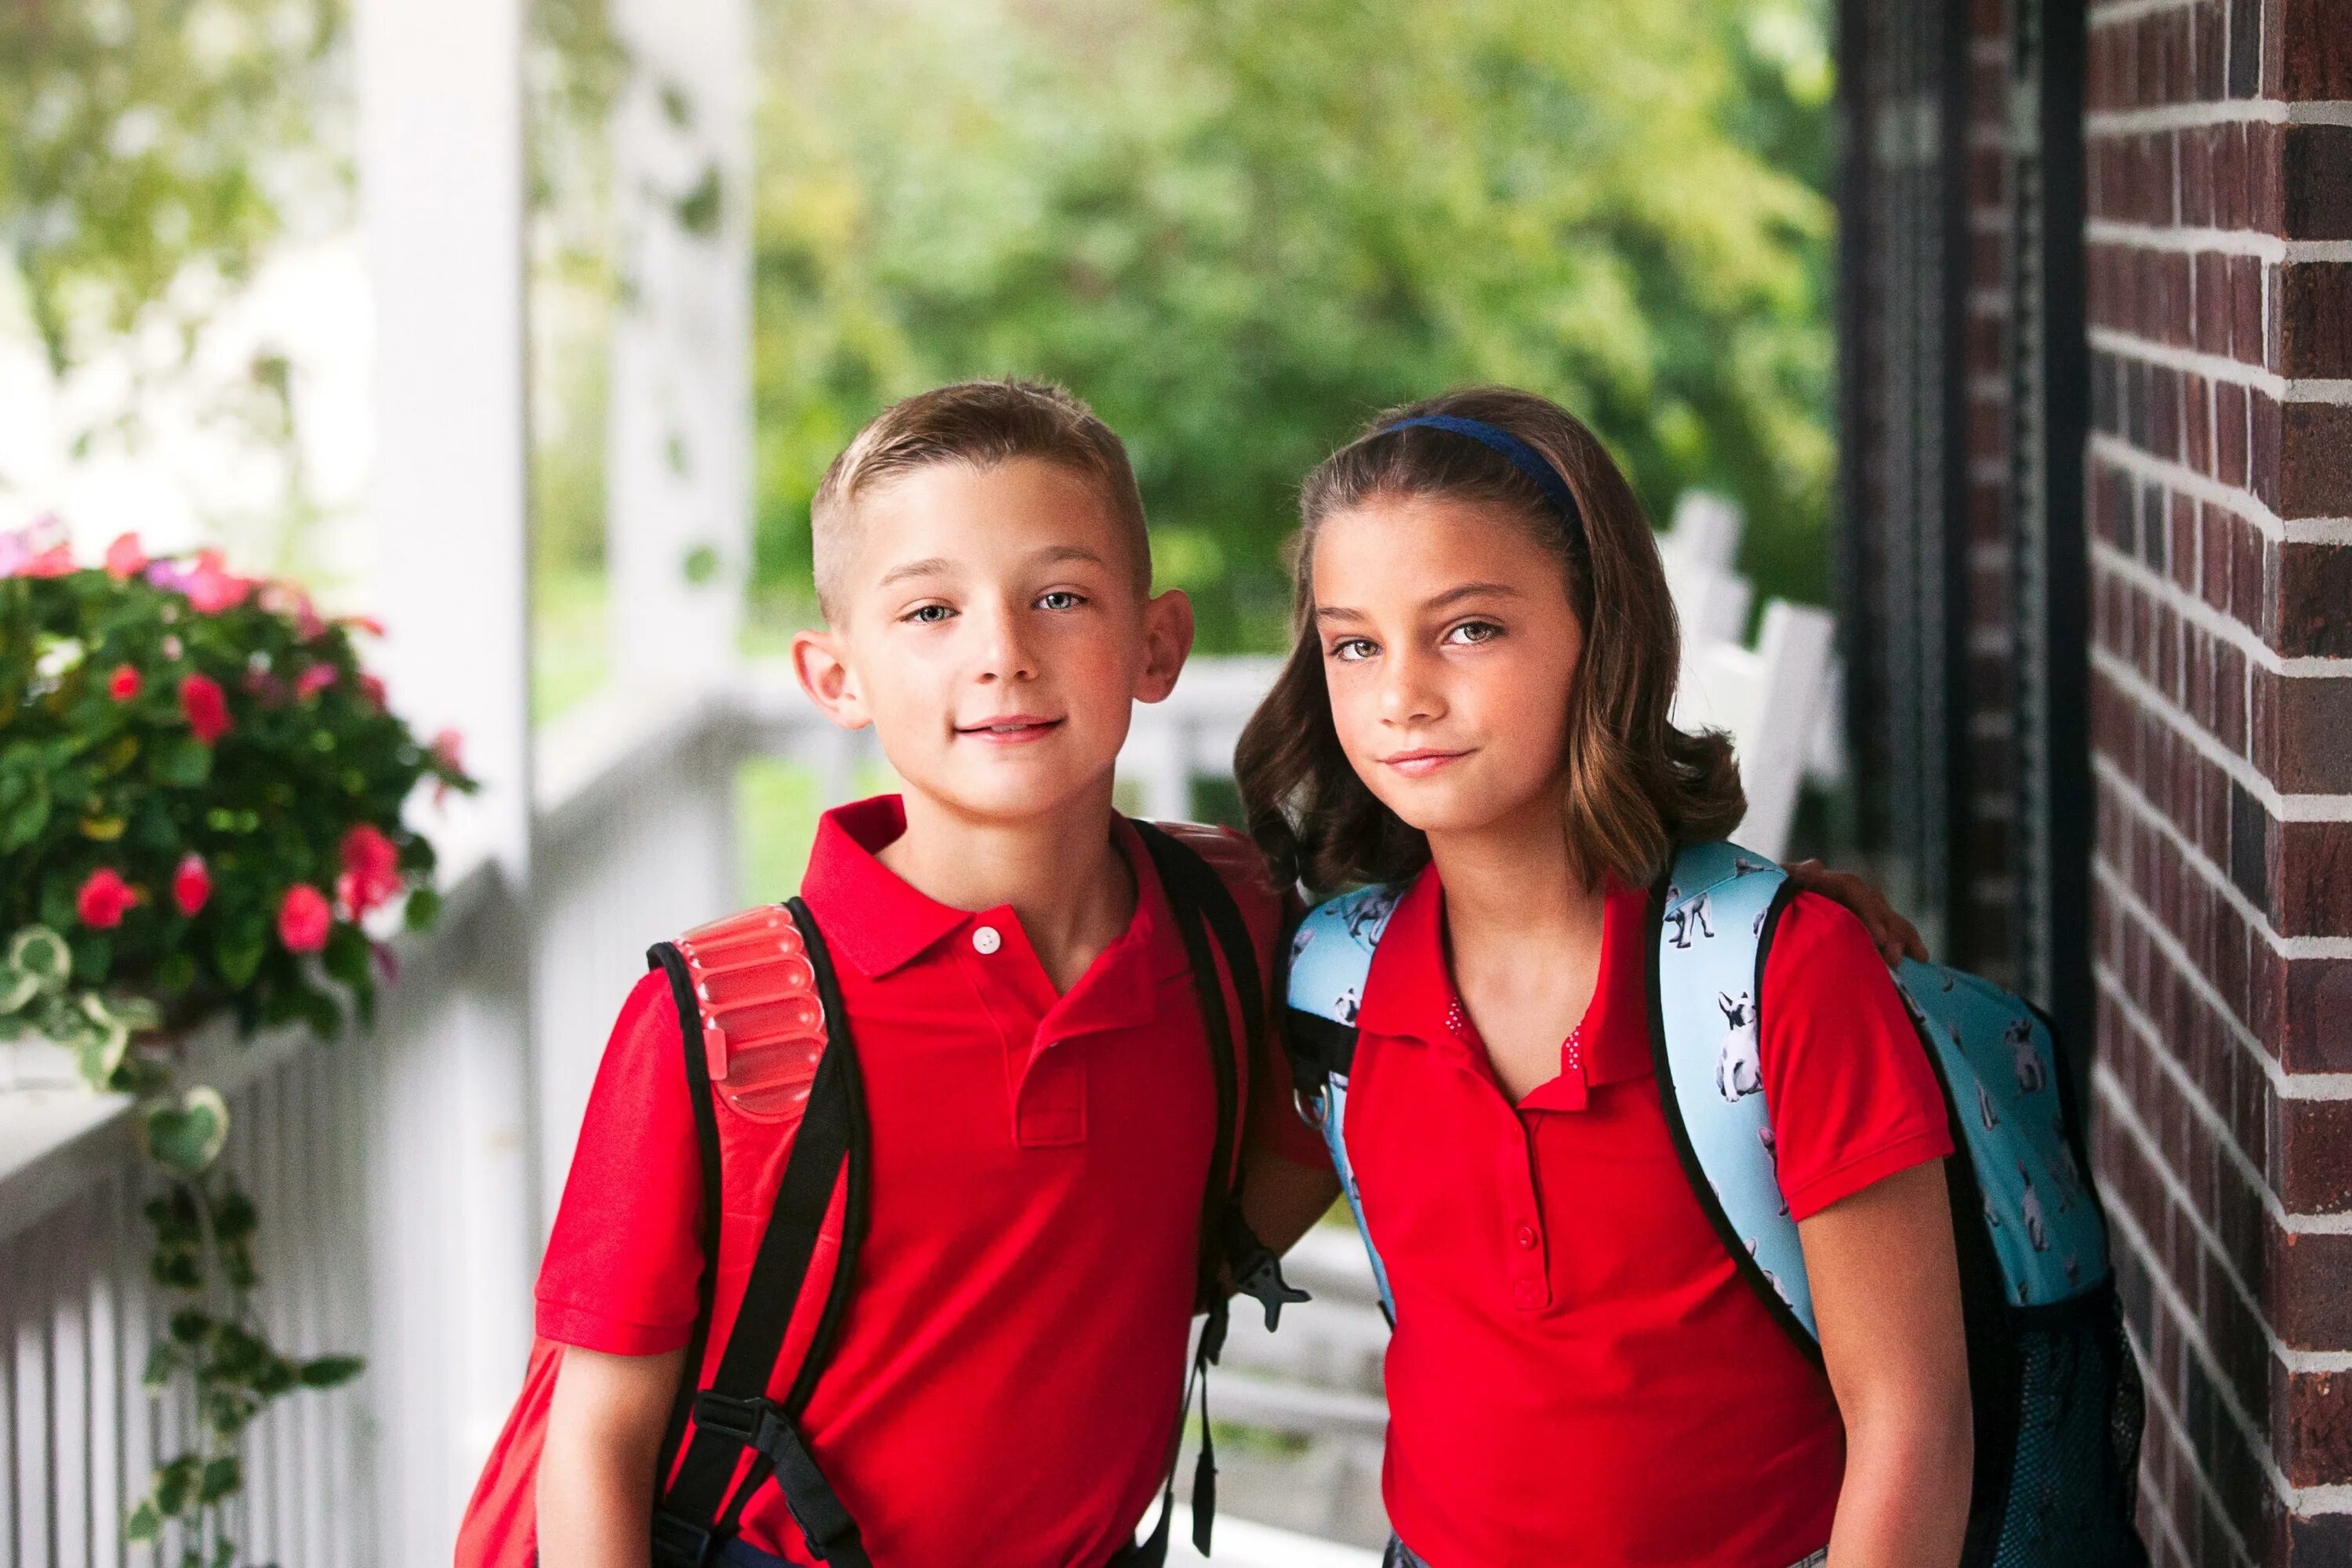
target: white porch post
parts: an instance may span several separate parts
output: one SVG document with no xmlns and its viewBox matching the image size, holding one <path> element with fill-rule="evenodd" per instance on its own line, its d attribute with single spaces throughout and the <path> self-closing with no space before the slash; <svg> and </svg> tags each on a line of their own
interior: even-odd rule
<svg viewBox="0 0 2352 1568">
<path fill-rule="evenodd" d="M 373 1131 L 393 1168 L 436 1145 L 449 1163 L 374 1219 L 371 1348 L 371 1402 L 397 1413 L 383 1433 L 377 1504 L 384 1528 L 438 1556 L 517 1385 L 529 1342 L 536 1226 L 529 1066 L 531 836 L 526 493 L 522 0 L 358 0 L 356 9 L 360 184 L 374 309 L 374 532 L 387 680 L 394 704 L 426 735 L 455 727 L 482 793 L 428 817 L 455 858 L 486 852 L 499 866 L 504 896 L 484 921 L 499 954 L 446 999 L 449 1026 L 414 1049 L 436 1060 L 406 1065 L 450 1089 L 447 1101 L 381 1110 Z M 395 1238 L 433 1249 L 429 1258 L 404 1258 Z"/>
<path fill-rule="evenodd" d="M 623 231 L 621 268 L 628 288 L 614 315 L 611 351 L 607 471 L 607 573 L 614 678 L 699 684 L 731 667 L 751 548 L 751 191 L 753 30 L 750 0 L 613 0 L 612 19 L 632 56 L 632 72 L 612 121 L 613 183 Z"/>
</svg>

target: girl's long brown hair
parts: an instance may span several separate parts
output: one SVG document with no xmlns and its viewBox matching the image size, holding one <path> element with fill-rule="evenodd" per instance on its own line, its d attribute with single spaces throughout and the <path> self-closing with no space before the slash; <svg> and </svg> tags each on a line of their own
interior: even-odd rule
<svg viewBox="0 0 2352 1568">
<path fill-rule="evenodd" d="M 1608 873 L 1638 886 L 1654 878 L 1675 843 L 1727 837 L 1746 808 L 1729 740 L 1720 732 L 1685 733 L 1670 722 L 1681 649 L 1678 624 L 1653 533 L 1631 489 L 1595 436 L 1570 414 L 1538 395 L 1504 387 L 1475 387 L 1385 412 L 1307 479 L 1294 551 L 1294 648 L 1272 689 L 1243 731 L 1234 763 L 1250 829 L 1278 876 L 1322 892 L 1357 882 L 1402 880 L 1428 863 L 1427 838 L 1381 805 L 1348 763 L 1332 721 L 1313 603 L 1312 554 L 1325 520 L 1376 498 L 1443 498 L 1485 508 L 1538 541 L 1560 563 L 1586 644 L 1569 691 L 1562 816 L 1573 870 L 1588 887 Z M 1582 524 L 1575 527 L 1509 459 L 1466 436 L 1431 427 L 1390 430 L 1398 420 L 1443 415 L 1481 421 L 1508 432 L 1549 459 L 1573 494 Z"/>
</svg>

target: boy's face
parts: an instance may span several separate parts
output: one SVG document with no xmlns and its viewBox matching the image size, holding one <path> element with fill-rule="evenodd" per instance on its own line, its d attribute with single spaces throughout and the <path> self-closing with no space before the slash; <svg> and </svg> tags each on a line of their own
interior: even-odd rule
<svg viewBox="0 0 2352 1568">
<path fill-rule="evenodd" d="M 860 498 L 834 626 L 793 638 L 793 663 L 804 689 L 835 722 L 852 730 L 874 724 L 886 756 L 909 788 L 972 820 L 1013 822 L 1045 816 L 1108 784 L 1136 700 L 1158 701 L 1171 691 L 1192 641 L 1190 603 L 1175 590 L 1150 599 L 1137 591 L 1130 544 L 1116 517 L 1087 479 L 1044 461 L 1018 459 L 983 469 L 957 460 L 929 465 L 892 479 Z"/>
</svg>

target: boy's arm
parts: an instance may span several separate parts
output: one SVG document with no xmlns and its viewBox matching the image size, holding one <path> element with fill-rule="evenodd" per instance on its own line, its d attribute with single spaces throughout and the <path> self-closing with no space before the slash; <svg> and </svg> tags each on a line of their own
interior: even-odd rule
<svg viewBox="0 0 2352 1568">
<path fill-rule="evenodd" d="M 1973 1446 L 1972 1417 L 1958 1280 L 1944 1163 L 1933 1160 L 1878 1181 L 1799 1224 L 1826 1368 L 1846 1434 L 1845 1469 L 1829 1550 L 1829 1568 L 1950 1568 L 1958 1562 L 1970 1501 Z"/>
<path fill-rule="evenodd" d="M 682 1372 L 684 1349 L 651 1355 L 618 1355 L 567 1346 L 559 1368 L 537 1479 L 538 1561 L 547 1568 L 646 1568 L 650 1556 L 650 1522 L 659 1448 Z"/>
<path fill-rule="evenodd" d="M 1782 869 L 1801 890 L 1816 893 L 1843 906 L 1861 921 L 1880 955 L 1890 968 L 1897 967 L 1906 955 L 1925 963 L 1930 957 L 1923 937 L 1913 924 L 1901 915 L 1875 885 L 1854 874 L 1830 869 L 1816 858 L 1783 864 Z"/>
</svg>

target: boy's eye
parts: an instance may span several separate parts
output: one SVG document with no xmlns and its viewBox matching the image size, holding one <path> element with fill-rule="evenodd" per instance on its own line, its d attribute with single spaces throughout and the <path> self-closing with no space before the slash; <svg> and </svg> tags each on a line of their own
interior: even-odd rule
<svg viewBox="0 0 2352 1568">
<path fill-rule="evenodd" d="M 942 604 L 934 603 L 919 605 L 904 614 L 900 618 L 904 621 L 923 625 L 938 624 L 951 616 L 954 613 L 950 607 Z"/>
<path fill-rule="evenodd" d="M 1330 646 L 1328 657 L 1344 662 L 1357 662 L 1371 657 L 1377 650 L 1376 645 L 1369 639 L 1360 637 L 1339 639 Z"/>
<path fill-rule="evenodd" d="M 1503 628 L 1492 622 L 1473 620 L 1460 624 L 1449 630 L 1444 640 L 1458 645 L 1476 645 L 1500 636 Z"/>
<path fill-rule="evenodd" d="M 1066 590 L 1054 590 L 1040 595 L 1037 601 L 1037 607 L 1051 611 L 1075 608 L 1086 602 L 1082 595 L 1073 591 Z"/>
</svg>

